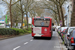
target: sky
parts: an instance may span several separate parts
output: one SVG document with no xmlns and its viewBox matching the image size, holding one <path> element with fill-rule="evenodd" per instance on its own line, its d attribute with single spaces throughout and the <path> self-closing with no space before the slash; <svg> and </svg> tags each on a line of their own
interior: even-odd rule
<svg viewBox="0 0 75 50">
<path fill-rule="evenodd" d="M 0 4 L 0 18 L 4 15 L 6 14 L 6 10 L 7 8 L 2 4 Z M 65 6 L 64 4 L 65 11 L 66 9 L 66 14 L 65 15 L 69 14 L 68 13 L 68 8 L 67 10 L 68 4 L 68 3 L 67 1 Z"/>
<path fill-rule="evenodd" d="M 6 14 L 6 7 L 5 6 L 1 4 L 0 7 L 0 18 L 4 15 Z"/>
</svg>

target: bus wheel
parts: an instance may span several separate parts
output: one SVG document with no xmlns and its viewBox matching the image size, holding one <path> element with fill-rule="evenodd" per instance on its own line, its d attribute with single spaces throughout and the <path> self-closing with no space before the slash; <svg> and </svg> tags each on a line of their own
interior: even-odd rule
<svg viewBox="0 0 75 50">
<path fill-rule="evenodd" d="M 47 38 L 50 40 L 51 40 L 52 37 Z"/>
</svg>

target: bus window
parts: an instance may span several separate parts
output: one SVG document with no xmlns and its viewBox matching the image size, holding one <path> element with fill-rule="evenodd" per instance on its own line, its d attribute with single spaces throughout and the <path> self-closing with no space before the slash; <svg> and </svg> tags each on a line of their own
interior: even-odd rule
<svg viewBox="0 0 75 50">
<path fill-rule="evenodd" d="M 50 23 L 50 20 L 34 20 L 34 25 L 37 27 L 48 27 Z"/>
<path fill-rule="evenodd" d="M 44 21 L 42 21 L 41 24 L 41 26 L 44 26 Z"/>
</svg>

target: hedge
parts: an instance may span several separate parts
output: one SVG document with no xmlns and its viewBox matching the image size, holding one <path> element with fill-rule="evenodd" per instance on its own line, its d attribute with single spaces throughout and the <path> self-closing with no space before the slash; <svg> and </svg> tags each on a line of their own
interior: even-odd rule
<svg viewBox="0 0 75 50">
<path fill-rule="evenodd" d="M 16 28 L 11 28 L 14 30 L 18 33 L 25 33 L 24 30 Z"/>
<path fill-rule="evenodd" d="M 7 28 L 0 28 L 0 35 L 18 35 L 18 33 L 14 30 L 10 28 L 9 29 Z"/>
<path fill-rule="evenodd" d="M 31 33 L 31 28 L 28 28 L 28 30 L 24 29 L 11 28 L 0 28 L 0 35 L 18 35 L 22 33 L 23 34 L 27 33 Z"/>
</svg>

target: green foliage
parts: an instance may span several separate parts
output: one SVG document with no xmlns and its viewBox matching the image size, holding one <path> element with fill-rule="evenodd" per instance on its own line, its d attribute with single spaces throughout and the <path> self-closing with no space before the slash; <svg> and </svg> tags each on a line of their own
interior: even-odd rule
<svg viewBox="0 0 75 50">
<path fill-rule="evenodd" d="M 18 33 L 25 33 L 24 30 L 16 28 L 11 28 L 14 30 Z"/>
<path fill-rule="evenodd" d="M 28 31 L 31 31 L 33 29 L 29 28 L 28 27 Z"/>
<path fill-rule="evenodd" d="M 58 32 L 59 34 L 61 33 L 59 32 Z"/>
<path fill-rule="evenodd" d="M 31 31 L 27 31 L 27 33 L 31 33 Z"/>
<path fill-rule="evenodd" d="M 14 30 L 10 28 L 9 29 L 7 28 L 0 28 L 0 35 L 18 35 L 18 33 Z"/>
<path fill-rule="evenodd" d="M 31 30 L 33 29 L 29 28 L 24 30 L 26 31 L 24 32 L 29 33 L 33 32 Z"/>
<path fill-rule="evenodd" d="M 25 26 L 27 26 L 27 21 L 25 19 L 24 23 L 25 21 Z"/>
<path fill-rule="evenodd" d="M 63 35 L 63 39 L 65 36 L 66 35 Z"/>
<path fill-rule="evenodd" d="M 31 28 L 28 28 L 28 31 L 27 29 L 23 29 L 13 28 L 0 28 L 0 35 L 22 35 L 27 33 L 31 33 Z"/>
<path fill-rule="evenodd" d="M 31 25 L 33 24 L 28 24 Z"/>
</svg>

